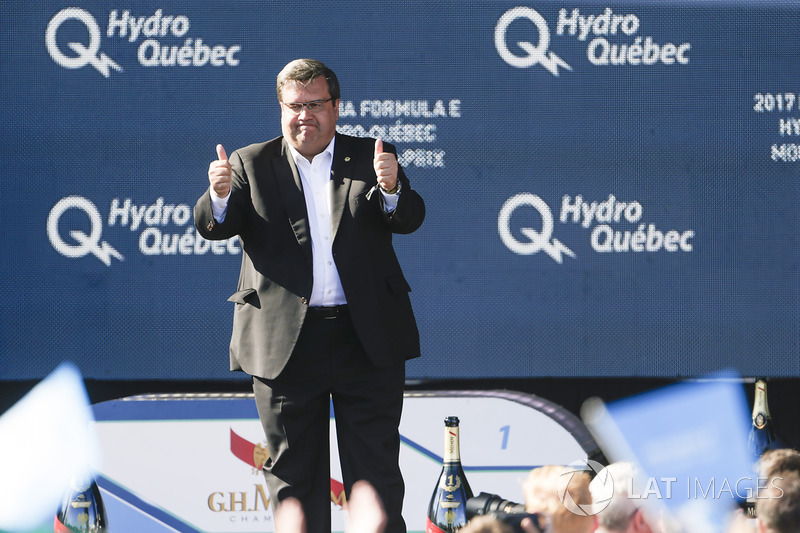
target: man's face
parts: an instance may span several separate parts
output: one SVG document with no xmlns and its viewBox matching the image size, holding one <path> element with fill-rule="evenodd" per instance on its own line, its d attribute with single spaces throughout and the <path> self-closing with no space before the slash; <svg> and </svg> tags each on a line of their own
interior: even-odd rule
<svg viewBox="0 0 800 533">
<path fill-rule="evenodd" d="M 281 120 L 282 132 L 285 138 L 298 152 L 309 160 L 323 151 L 335 135 L 335 128 L 339 113 L 338 107 L 339 101 L 328 101 L 331 97 L 328 89 L 327 81 L 320 76 L 305 86 L 296 82 L 288 82 L 282 89 Z M 316 111 L 310 111 L 306 106 L 298 113 L 288 108 L 286 104 L 307 103 L 305 102 L 326 101 Z"/>
</svg>

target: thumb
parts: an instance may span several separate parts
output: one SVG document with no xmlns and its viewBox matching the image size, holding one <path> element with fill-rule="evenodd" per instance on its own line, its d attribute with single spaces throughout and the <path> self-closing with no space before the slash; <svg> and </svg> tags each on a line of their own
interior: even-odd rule
<svg viewBox="0 0 800 533">
<path fill-rule="evenodd" d="M 218 159 L 223 161 L 227 161 L 228 159 L 226 152 L 222 144 L 217 144 L 216 149 L 218 157 Z"/>
<path fill-rule="evenodd" d="M 377 158 L 378 154 L 383 153 L 383 141 L 380 139 L 376 139 L 375 144 L 375 148 L 374 153 Z"/>
</svg>

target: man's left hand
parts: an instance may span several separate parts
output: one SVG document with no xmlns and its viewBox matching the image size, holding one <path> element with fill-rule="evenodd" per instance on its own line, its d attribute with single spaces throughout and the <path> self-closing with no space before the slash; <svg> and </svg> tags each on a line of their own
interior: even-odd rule
<svg viewBox="0 0 800 533">
<path fill-rule="evenodd" d="M 398 168 L 398 162 L 396 157 L 392 152 L 383 152 L 383 140 L 377 139 L 375 143 L 375 147 L 373 164 L 379 186 L 386 191 L 391 191 L 395 190 L 397 184 Z"/>
</svg>

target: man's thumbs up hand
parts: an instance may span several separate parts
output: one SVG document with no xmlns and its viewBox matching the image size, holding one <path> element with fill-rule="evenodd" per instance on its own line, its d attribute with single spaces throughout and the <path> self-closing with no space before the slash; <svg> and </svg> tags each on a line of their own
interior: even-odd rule
<svg viewBox="0 0 800 533">
<path fill-rule="evenodd" d="M 386 191 L 395 191 L 396 189 L 398 170 L 398 164 L 397 159 L 393 153 L 383 151 L 383 141 L 379 139 L 375 140 L 374 158 L 373 163 L 379 186 Z"/>
<path fill-rule="evenodd" d="M 218 144 L 216 147 L 218 158 L 218 160 L 225 161 L 229 160 L 228 159 L 226 152 L 222 144 Z"/>
<path fill-rule="evenodd" d="M 231 189 L 231 167 L 225 150 L 222 144 L 218 144 L 216 148 L 218 159 L 210 164 L 208 173 L 210 185 L 212 190 L 218 197 L 223 198 L 227 197 Z"/>
</svg>

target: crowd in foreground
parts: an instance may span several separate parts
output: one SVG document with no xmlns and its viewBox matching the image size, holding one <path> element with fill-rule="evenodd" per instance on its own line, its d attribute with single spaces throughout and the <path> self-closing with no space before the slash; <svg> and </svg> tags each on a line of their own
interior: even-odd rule
<svg viewBox="0 0 800 533">
<path fill-rule="evenodd" d="M 543 519 L 537 524 L 527 517 L 520 523 L 523 533 L 652 533 L 665 533 L 703 531 L 690 524 L 680 524 L 677 529 L 662 516 L 643 506 L 641 499 L 631 492 L 638 482 L 639 473 L 634 465 L 622 461 L 609 465 L 592 479 L 588 474 L 573 474 L 567 488 L 571 500 L 585 508 L 593 502 L 607 498 L 610 492 L 605 484 L 611 479 L 613 483 L 613 492 L 607 504 L 596 514 L 586 515 L 573 513 L 564 504 L 564 494 L 559 494 L 559 478 L 572 470 L 562 466 L 552 465 L 536 468 L 530 472 L 523 486 L 526 511 Z M 740 509 L 732 512 L 725 533 L 800 533 L 800 452 L 790 449 L 766 451 L 757 464 L 758 474 L 763 488 L 755 499 L 755 518 L 749 517 Z M 379 498 L 372 486 L 365 482 L 354 484 L 348 505 L 350 519 L 346 533 L 382 533 L 387 521 Z M 289 499 L 282 502 L 275 514 L 275 533 L 305 533 L 303 510 L 297 500 Z M 459 533 L 515 533 L 513 526 L 491 515 L 472 518 Z"/>
</svg>

